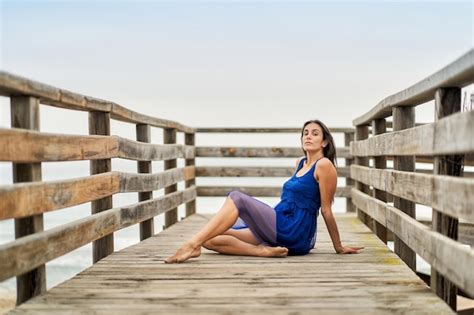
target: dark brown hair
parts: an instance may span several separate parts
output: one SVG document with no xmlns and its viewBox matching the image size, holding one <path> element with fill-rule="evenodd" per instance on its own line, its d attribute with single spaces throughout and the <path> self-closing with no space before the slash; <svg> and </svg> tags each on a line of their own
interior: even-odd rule
<svg viewBox="0 0 474 315">
<path fill-rule="evenodd" d="M 305 128 L 308 124 L 313 123 L 318 124 L 321 128 L 323 132 L 323 141 L 326 140 L 327 144 L 323 149 L 323 151 L 324 157 L 328 158 L 333 164 L 335 167 L 337 163 L 336 149 L 333 138 L 327 126 L 319 120 L 315 119 L 317 120 L 310 120 L 305 122 L 301 131 L 301 138 L 303 137 Z M 306 155 L 306 151 L 302 148 L 305 155 Z"/>
</svg>

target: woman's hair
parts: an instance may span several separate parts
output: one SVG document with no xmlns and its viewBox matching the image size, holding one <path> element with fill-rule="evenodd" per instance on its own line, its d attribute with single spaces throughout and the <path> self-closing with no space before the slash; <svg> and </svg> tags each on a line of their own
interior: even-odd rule
<svg viewBox="0 0 474 315">
<path fill-rule="evenodd" d="M 333 164 L 335 167 L 337 163 L 336 158 L 336 149 L 333 138 L 327 126 L 319 120 L 315 119 L 317 120 L 310 120 L 305 122 L 301 131 L 301 138 L 303 137 L 305 128 L 308 124 L 313 123 L 317 124 L 322 128 L 323 134 L 323 141 L 326 140 L 327 144 L 323 149 L 323 151 L 324 157 L 328 158 Z M 306 151 L 302 148 L 305 155 L 306 155 Z"/>
</svg>

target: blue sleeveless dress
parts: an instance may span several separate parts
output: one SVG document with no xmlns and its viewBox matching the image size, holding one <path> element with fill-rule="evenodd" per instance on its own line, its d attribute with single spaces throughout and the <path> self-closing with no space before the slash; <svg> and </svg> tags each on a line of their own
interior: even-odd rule
<svg viewBox="0 0 474 315">
<path fill-rule="evenodd" d="M 283 186 L 281 197 L 281 201 L 275 206 L 277 235 L 277 243 L 281 246 L 288 247 L 290 255 L 303 255 L 308 253 L 314 246 L 316 239 L 316 229 L 320 206 L 320 193 L 319 184 L 315 179 L 313 174 L 318 161 L 316 161 L 309 171 L 299 177 L 295 174 L 301 169 L 306 158 L 303 158 L 299 164 L 297 170 L 294 174 Z"/>
</svg>

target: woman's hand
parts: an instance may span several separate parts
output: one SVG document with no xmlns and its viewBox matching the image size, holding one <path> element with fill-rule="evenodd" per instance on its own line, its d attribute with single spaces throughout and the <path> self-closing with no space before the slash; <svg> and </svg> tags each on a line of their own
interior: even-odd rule
<svg viewBox="0 0 474 315">
<path fill-rule="evenodd" d="M 360 252 L 365 247 L 346 247 L 342 246 L 336 250 L 337 254 L 356 254 Z"/>
</svg>

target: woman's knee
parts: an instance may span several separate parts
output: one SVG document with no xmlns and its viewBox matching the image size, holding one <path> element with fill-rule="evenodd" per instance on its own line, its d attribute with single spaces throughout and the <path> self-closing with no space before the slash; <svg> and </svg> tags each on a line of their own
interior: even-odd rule
<svg viewBox="0 0 474 315">
<path fill-rule="evenodd" d="M 229 193 L 228 196 L 234 203 L 237 209 L 237 210 L 245 208 L 244 207 L 244 201 L 247 196 L 243 193 L 239 191 L 235 190 Z"/>
</svg>

